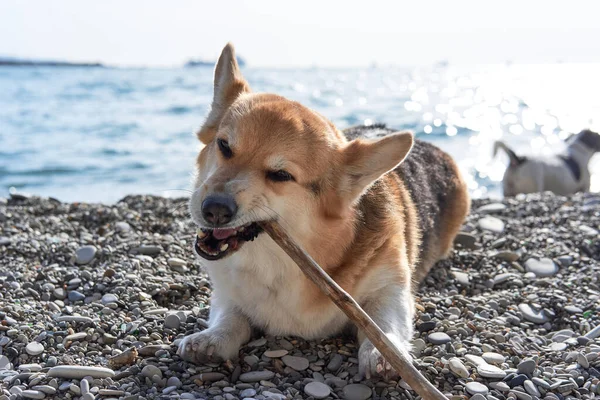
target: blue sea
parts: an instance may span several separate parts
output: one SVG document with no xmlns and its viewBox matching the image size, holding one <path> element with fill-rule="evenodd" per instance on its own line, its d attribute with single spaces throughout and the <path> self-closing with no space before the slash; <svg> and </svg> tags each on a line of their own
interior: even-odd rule
<svg viewBox="0 0 600 400">
<path fill-rule="evenodd" d="M 154 194 L 173 197 L 185 196 L 190 187 L 194 161 L 199 145 L 193 133 L 201 124 L 212 98 L 212 67 L 159 69 L 49 67 L 0 67 L 0 196 L 6 196 L 12 191 L 56 197 L 61 200 L 112 203 L 129 194 Z M 270 69 L 246 67 L 242 70 L 255 91 L 278 93 L 315 109 L 343 128 L 358 124 L 385 123 L 392 128 L 413 130 L 419 138 L 433 142 L 454 156 L 465 174 L 473 197 L 501 197 L 500 183 L 507 159 L 503 154 L 492 160 L 492 142 L 503 139 L 522 154 L 550 153 L 564 148 L 563 139 L 584 127 L 600 129 L 600 64 L 557 64 L 552 65 L 438 65 L 418 68 L 376 67 L 357 69 Z M 600 191 L 600 155 L 592 161 L 593 179 L 592 190 Z"/>
</svg>

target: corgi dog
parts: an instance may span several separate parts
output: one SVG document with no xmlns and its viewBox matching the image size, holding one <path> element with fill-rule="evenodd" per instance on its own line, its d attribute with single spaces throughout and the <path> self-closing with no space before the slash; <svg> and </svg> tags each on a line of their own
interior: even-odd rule
<svg viewBox="0 0 600 400">
<path fill-rule="evenodd" d="M 470 207 L 467 188 L 452 158 L 434 146 L 414 139 L 412 134 L 395 132 L 382 126 L 352 128 L 342 132 L 317 112 L 278 95 L 252 92 L 237 64 L 233 46 L 229 43 L 223 50 L 216 66 L 214 80 L 214 97 L 209 114 L 197 135 L 203 146 L 197 158 L 197 174 L 189 205 L 190 215 L 198 227 L 194 250 L 202 260 L 213 285 L 208 329 L 183 337 L 177 352 L 184 359 L 196 363 L 237 358 L 240 347 L 250 339 L 252 329 L 257 328 L 270 335 L 288 335 L 311 339 L 325 338 L 344 331 L 350 324 L 344 313 L 304 275 L 294 262 L 258 225 L 260 221 L 277 220 L 292 238 L 346 291 L 351 295 L 408 358 L 413 334 L 414 290 L 436 261 L 447 255 Z M 364 334 L 354 328 L 359 342 L 359 369 L 362 376 L 394 376 L 391 367 Z"/>
<path fill-rule="evenodd" d="M 587 129 L 567 138 L 567 148 L 564 153 L 547 156 L 527 157 L 518 155 L 502 141 L 494 142 L 493 157 L 501 148 L 508 156 L 510 161 L 503 177 L 503 188 L 504 196 L 514 196 L 520 193 L 531 193 L 549 191 L 559 195 L 569 195 L 579 192 L 586 192 L 590 190 L 591 178 L 588 165 L 591 159 L 600 149 L 600 134 Z"/>
</svg>

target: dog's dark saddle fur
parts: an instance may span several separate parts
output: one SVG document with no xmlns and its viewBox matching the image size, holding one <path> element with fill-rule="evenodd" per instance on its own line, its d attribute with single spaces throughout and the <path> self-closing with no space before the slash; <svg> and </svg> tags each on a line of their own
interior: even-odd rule
<svg viewBox="0 0 600 400">
<path fill-rule="evenodd" d="M 421 236 L 420 257 L 426 252 L 431 242 L 431 238 L 434 232 L 439 232 L 441 228 L 441 218 L 451 206 L 449 199 L 456 189 L 455 172 L 451 158 L 437 147 L 425 141 L 415 140 L 412 149 L 406 158 L 394 171 L 402 180 L 417 208 Z M 373 139 L 382 137 L 398 131 L 389 128 L 382 124 L 375 124 L 370 126 L 356 126 L 348 128 L 343 131 L 344 135 L 350 140 L 361 138 L 366 139 Z"/>
<path fill-rule="evenodd" d="M 561 156 L 561 158 L 566 165 L 573 174 L 574 176 L 576 181 L 579 181 L 581 177 L 581 170 L 579 164 L 570 156 Z"/>
</svg>

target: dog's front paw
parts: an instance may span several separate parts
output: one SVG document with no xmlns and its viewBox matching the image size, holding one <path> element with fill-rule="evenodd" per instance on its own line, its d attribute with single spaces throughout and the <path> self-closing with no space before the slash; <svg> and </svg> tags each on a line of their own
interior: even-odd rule
<svg viewBox="0 0 600 400">
<path fill-rule="evenodd" d="M 399 377 L 398 373 L 393 368 L 385 359 L 383 355 L 379 351 L 368 339 L 365 339 L 359 350 L 359 375 L 368 379 L 379 377 L 388 380 L 395 379 Z M 390 337 L 392 335 L 387 335 L 396 345 L 399 350 L 403 353 L 407 360 L 412 361 L 412 357 L 409 353 L 410 347 L 410 343 L 399 340 L 397 337 Z"/>
<path fill-rule="evenodd" d="M 210 329 L 186 336 L 181 342 L 177 351 L 178 355 L 187 361 L 199 364 L 217 361 L 229 360 L 237 358 L 241 344 L 236 339 L 226 332 L 221 329 Z"/>
</svg>

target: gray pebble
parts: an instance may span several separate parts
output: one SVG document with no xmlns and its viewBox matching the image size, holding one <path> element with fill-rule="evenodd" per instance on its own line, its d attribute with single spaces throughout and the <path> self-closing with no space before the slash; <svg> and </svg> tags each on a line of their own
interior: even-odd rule
<svg viewBox="0 0 600 400">
<path fill-rule="evenodd" d="M 41 344 L 37 342 L 30 342 L 26 347 L 26 352 L 30 355 L 35 356 L 41 354 L 44 350 L 44 346 Z"/>
<path fill-rule="evenodd" d="M 162 247 L 153 245 L 143 245 L 133 249 L 137 253 L 145 255 L 152 256 L 158 255 L 162 250 Z"/>
<path fill-rule="evenodd" d="M 549 390 L 550 388 L 550 384 L 546 382 L 546 381 L 542 379 L 537 377 L 534 377 L 531 379 L 534 384 L 535 382 L 535 385 L 544 389 L 545 390 Z"/>
<path fill-rule="evenodd" d="M 90 317 L 80 316 L 61 316 L 57 318 L 58 323 L 59 322 L 67 322 L 86 323 L 92 323 L 93 321 Z"/>
<path fill-rule="evenodd" d="M 586 338 L 593 339 L 600 337 L 600 324 L 588 332 L 584 335 Z"/>
<path fill-rule="evenodd" d="M 33 399 L 44 399 L 46 394 L 42 392 L 37 390 L 25 390 L 21 392 L 21 396 L 24 398 Z"/>
<path fill-rule="evenodd" d="M 489 216 L 480 219 L 478 222 L 480 229 L 490 231 L 496 233 L 501 233 L 504 231 L 505 225 L 503 221 L 495 217 Z"/>
<path fill-rule="evenodd" d="M 454 357 L 449 360 L 449 369 L 458 376 L 462 378 L 466 378 L 470 375 L 467 369 L 459 358 Z"/>
<path fill-rule="evenodd" d="M 505 357 L 502 355 L 498 353 L 492 352 L 486 352 L 482 354 L 482 358 L 487 362 L 491 364 L 501 364 L 505 362 Z"/>
<path fill-rule="evenodd" d="M 267 342 L 266 338 L 262 337 L 263 338 L 260 338 L 248 343 L 247 346 L 252 347 L 260 347 L 264 346 Z"/>
<path fill-rule="evenodd" d="M 82 301 L 85 299 L 85 295 L 77 291 L 76 291 L 72 290 L 74 291 L 69 291 L 68 296 L 69 301 L 74 302 Z"/>
<path fill-rule="evenodd" d="M 167 386 L 169 387 L 165 387 L 162 391 L 163 394 L 169 394 L 177 390 L 177 387 L 175 386 Z"/>
<path fill-rule="evenodd" d="M 564 351 L 568 346 L 566 343 L 562 342 L 558 343 L 553 343 L 549 346 L 549 350 L 557 352 Z"/>
<path fill-rule="evenodd" d="M 288 354 L 288 351 L 283 349 L 279 349 L 281 350 L 268 350 L 263 353 L 264 356 L 271 358 L 280 358 Z"/>
<path fill-rule="evenodd" d="M 518 277 L 518 275 L 513 273 L 504 273 L 496 275 L 495 275 L 493 279 L 494 285 L 498 285 L 503 283 L 506 281 L 510 280 L 510 279 Z"/>
<path fill-rule="evenodd" d="M 81 394 L 81 390 L 79 386 L 75 383 L 71 383 L 71 385 L 69 387 L 69 391 L 73 392 L 74 394 L 79 395 Z"/>
<path fill-rule="evenodd" d="M 501 203 L 491 203 L 480 207 L 476 210 L 478 213 L 485 214 L 499 213 L 507 209 L 507 206 Z"/>
<path fill-rule="evenodd" d="M 57 389 L 56 388 L 49 385 L 35 385 L 37 386 L 33 386 L 31 389 L 40 391 L 46 394 L 52 395 L 56 393 Z"/>
<path fill-rule="evenodd" d="M 76 252 L 75 255 L 75 262 L 78 264 L 83 265 L 87 264 L 92 261 L 95 256 L 97 251 L 96 247 L 89 245 L 88 246 L 84 246 L 79 248 Z"/>
<path fill-rule="evenodd" d="M 468 233 L 463 232 L 459 232 L 456 237 L 454 241 L 454 243 L 460 246 L 465 249 L 473 250 L 477 248 L 478 247 L 476 243 L 477 239 L 476 237 Z"/>
<path fill-rule="evenodd" d="M 115 228 L 117 232 L 125 233 L 130 231 L 131 230 L 131 226 L 126 222 L 122 221 L 120 222 L 118 222 L 115 224 Z"/>
<path fill-rule="evenodd" d="M 170 314 L 165 318 L 164 323 L 165 328 L 170 329 L 179 329 L 181 323 L 181 319 L 175 314 Z"/>
<path fill-rule="evenodd" d="M 226 377 L 223 373 L 215 372 L 208 372 L 206 373 L 199 374 L 198 378 L 202 381 L 209 382 L 213 382 L 218 381 Z"/>
<path fill-rule="evenodd" d="M 108 293 L 104 295 L 103 294 L 102 300 L 101 300 L 104 305 L 111 303 L 115 303 L 119 301 L 119 299 L 117 295 L 109 293 Z"/>
<path fill-rule="evenodd" d="M 465 387 L 466 387 L 467 392 L 471 394 L 480 394 L 484 395 L 488 393 L 489 389 L 484 385 L 478 382 L 468 382 Z"/>
<path fill-rule="evenodd" d="M 83 340 L 87 337 L 87 333 L 85 332 L 80 332 L 70 335 L 66 336 L 65 339 L 66 342 L 75 341 L 79 341 Z"/>
<path fill-rule="evenodd" d="M 0 370 L 7 369 L 12 369 L 12 366 L 9 359 L 4 355 L 0 355 Z"/>
<path fill-rule="evenodd" d="M 532 400 L 532 396 L 525 392 L 518 390 L 512 390 L 509 392 L 513 394 L 520 400 Z"/>
<path fill-rule="evenodd" d="M 370 398 L 372 394 L 372 390 L 367 386 L 363 384 L 352 384 L 346 385 L 343 389 L 343 393 L 346 400 L 365 400 Z"/>
<path fill-rule="evenodd" d="M 283 361 L 285 365 L 297 371 L 301 371 L 307 369 L 309 366 L 309 362 L 307 358 L 287 355 L 283 357 L 282 358 L 282 362 Z"/>
<path fill-rule="evenodd" d="M 495 366 L 488 364 L 482 364 L 477 367 L 477 371 L 479 375 L 486 378 L 495 379 L 501 379 L 505 377 L 506 376 L 506 372 L 499 368 Z"/>
<path fill-rule="evenodd" d="M 240 381 L 249 383 L 258 382 L 262 380 L 268 381 L 273 378 L 275 374 L 272 371 L 265 370 L 261 371 L 253 371 L 241 374 L 239 378 Z"/>
<path fill-rule="evenodd" d="M 580 353 L 577 354 L 577 361 L 580 366 L 585 369 L 587 369 L 591 366 L 590 365 L 588 360 L 584 354 L 580 352 Z"/>
<path fill-rule="evenodd" d="M 568 267 L 573 261 L 573 257 L 566 255 L 562 256 L 560 256 L 555 259 L 564 267 Z"/>
<path fill-rule="evenodd" d="M 510 389 L 509 385 L 504 382 L 500 381 L 498 382 L 490 382 L 489 385 L 491 388 L 497 390 L 501 392 L 508 392 Z"/>
<path fill-rule="evenodd" d="M 526 320 L 538 324 L 542 324 L 551 321 L 543 310 L 535 311 L 529 304 L 521 303 L 518 307 L 521 312 Z"/>
<path fill-rule="evenodd" d="M 154 376 L 159 376 L 157 377 L 162 378 L 162 371 L 156 366 L 150 364 L 145 366 L 144 366 L 142 370 L 142 374 L 146 377 L 151 378 Z"/>
<path fill-rule="evenodd" d="M 532 359 L 527 359 L 520 362 L 517 366 L 517 372 L 530 376 L 532 375 L 536 367 L 536 362 Z"/>
<path fill-rule="evenodd" d="M 525 267 L 527 272 L 532 272 L 538 277 L 549 277 L 553 276 L 558 272 L 559 268 L 554 262 L 554 261 L 548 258 L 543 258 L 539 259 L 535 258 L 529 258 L 525 263 Z"/>
<path fill-rule="evenodd" d="M 426 349 L 427 345 L 423 339 L 419 338 L 412 341 L 412 346 L 414 354 L 418 356 Z"/>
<path fill-rule="evenodd" d="M 267 398 L 269 400 L 286 400 L 286 396 L 285 396 L 282 394 L 264 390 L 261 394 Z"/>
<path fill-rule="evenodd" d="M 578 314 L 583 313 L 584 310 L 576 306 L 570 305 L 568 305 L 564 307 L 564 310 L 568 312 L 570 314 Z"/>
<path fill-rule="evenodd" d="M 541 395 L 535 384 L 530 380 L 526 380 L 523 384 L 524 388 L 525 388 L 526 392 L 533 396 L 539 397 Z"/>
<path fill-rule="evenodd" d="M 84 379 L 82 379 L 80 383 L 80 388 L 81 394 L 85 394 L 89 392 L 90 389 L 88 380 Z"/>
<path fill-rule="evenodd" d="M 579 228 L 585 235 L 590 236 L 596 236 L 598 235 L 598 231 L 597 230 L 586 225 L 580 225 Z"/>
<path fill-rule="evenodd" d="M 57 365 L 58 361 L 57 357 L 53 356 L 49 356 L 46 361 L 46 367 L 53 367 Z"/>
<path fill-rule="evenodd" d="M 178 388 L 179 388 L 182 386 L 182 382 L 181 381 L 178 377 L 174 376 L 171 376 L 167 381 L 167 386 L 174 386 Z"/>
<path fill-rule="evenodd" d="M 173 257 L 167 260 L 168 265 L 173 268 L 178 267 L 182 267 L 187 265 L 186 261 L 182 259 Z"/>
<path fill-rule="evenodd" d="M 512 251 L 500 251 L 490 254 L 490 256 L 500 259 L 504 261 L 511 262 L 517 261 L 520 257 L 521 256 L 517 253 Z"/>
<path fill-rule="evenodd" d="M 332 372 L 336 372 L 341 366 L 343 361 L 343 359 L 341 355 L 336 353 L 337 354 L 332 355 L 332 356 L 326 368 L 330 371 Z"/>
<path fill-rule="evenodd" d="M 463 272 L 457 271 L 452 271 L 452 274 L 455 278 L 457 282 L 463 286 L 469 286 L 470 282 L 470 278 L 469 274 Z"/>
<path fill-rule="evenodd" d="M 245 398 L 249 398 L 255 396 L 257 392 L 252 388 L 247 388 L 249 389 L 245 389 L 240 392 L 240 397 Z"/>
<path fill-rule="evenodd" d="M 316 399 L 322 399 L 330 395 L 331 391 L 329 387 L 323 383 L 317 382 L 309 382 L 304 388 L 304 391 L 307 395 L 312 396 Z"/>
<path fill-rule="evenodd" d="M 93 378 L 104 378 L 113 377 L 116 373 L 112 370 L 107 368 L 99 367 L 84 366 L 74 365 L 63 365 L 59 366 L 56 366 L 50 369 L 47 374 L 50 377 L 66 378 L 75 379 L 80 379 L 90 375 Z"/>
<path fill-rule="evenodd" d="M 429 334 L 427 338 L 429 342 L 435 345 L 441 345 L 450 342 L 451 340 L 450 336 L 443 332 L 436 332 Z"/>
</svg>

